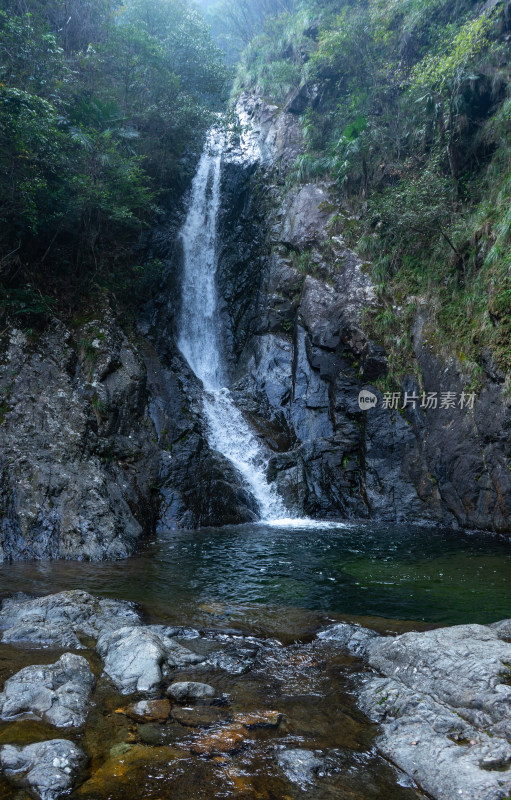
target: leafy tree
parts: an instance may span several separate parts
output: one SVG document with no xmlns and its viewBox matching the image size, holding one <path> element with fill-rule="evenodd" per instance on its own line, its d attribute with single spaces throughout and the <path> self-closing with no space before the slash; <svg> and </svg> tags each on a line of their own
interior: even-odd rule
<svg viewBox="0 0 511 800">
<path fill-rule="evenodd" d="M 30 294 L 87 290 L 92 281 L 112 280 L 118 286 L 123 269 L 131 281 L 141 231 L 160 213 L 158 207 L 177 200 L 189 182 L 205 131 L 222 105 L 227 72 L 202 15 L 185 0 L 127 0 L 122 4 L 116 0 L 0 0 L 0 306 L 10 310 L 24 295 L 24 285 L 31 285 Z M 22 307 L 41 310 L 49 305 L 29 302 Z"/>
</svg>

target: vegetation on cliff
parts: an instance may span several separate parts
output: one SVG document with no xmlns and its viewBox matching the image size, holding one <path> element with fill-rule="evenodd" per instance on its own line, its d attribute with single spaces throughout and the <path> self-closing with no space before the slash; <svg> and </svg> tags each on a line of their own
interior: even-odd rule
<svg viewBox="0 0 511 800">
<path fill-rule="evenodd" d="M 156 220 L 160 209 L 169 207 L 188 184 L 205 133 L 225 87 L 226 69 L 202 16 L 185 0 L 128 0 L 123 3 L 113 0 L 1 0 L 0 11 L 0 330 L 2 314 L 18 315 L 26 326 L 45 316 L 58 300 L 61 306 L 103 288 L 116 292 L 122 301 L 139 300 L 145 280 L 159 270 L 156 262 L 145 263 L 139 245 L 142 232 Z"/>
<path fill-rule="evenodd" d="M 474 386 L 479 381 L 489 348 L 493 362 L 508 378 L 511 374 L 511 215 L 509 206 L 511 164 L 510 11 L 508 2 L 451 0 L 198 0 L 230 62 L 237 62 L 234 92 L 255 91 L 283 107 L 293 92 L 300 92 L 305 149 L 288 180 L 298 182 L 329 180 L 339 212 L 331 234 L 339 234 L 366 259 L 378 293 L 378 307 L 367 316 L 368 329 L 387 348 L 393 379 L 414 368 L 411 329 L 420 309 L 427 342 L 441 355 L 457 354 Z M 0 0 L 0 316 L 18 315 L 27 326 L 50 313 L 56 302 L 73 307 L 77 298 L 108 288 L 124 303 L 139 302 L 161 266 L 144 253 L 143 234 L 173 205 L 187 186 L 204 133 L 220 104 L 228 73 L 205 21 L 189 0 L 30 0 Z"/>
<path fill-rule="evenodd" d="M 511 65 L 509 55 L 511 17 L 510 4 L 496 0 L 482 4 L 468 0 L 303 0 L 268 12 L 261 30 L 246 46 L 236 75 L 235 94 L 254 91 L 283 106 L 296 89 L 305 100 L 301 116 L 306 148 L 290 179 L 301 183 L 322 178 L 331 182 L 339 209 L 335 230 L 366 259 L 378 292 L 378 308 L 366 319 L 372 334 L 386 345 L 393 379 L 415 368 L 410 330 L 421 308 L 426 340 L 439 355 L 457 355 L 474 387 L 478 384 L 489 349 L 493 362 L 509 378 L 511 371 L 511 218 L 510 205 L 511 143 Z M 243 0 L 241 6 L 251 8 L 256 0 Z"/>
</svg>

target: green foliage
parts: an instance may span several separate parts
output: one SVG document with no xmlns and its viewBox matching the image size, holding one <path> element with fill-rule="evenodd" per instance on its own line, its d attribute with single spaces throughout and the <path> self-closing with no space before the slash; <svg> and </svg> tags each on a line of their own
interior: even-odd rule
<svg viewBox="0 0 511 800">
<path fill-rule="evenodd" d="M 284 58 L 298 70 L 292 85 L 308 85 L 315 98 L 301 118 L 306 148 L 286 180 L 299 183 L 328 178 L 334 185 L 340 212 L 335 219 L 336 231 L 365 258 L 377 291 L 378 307 L 366 315 L 365 326 L 388 349 L 392 380 L 416 369 L 410 333 L 419 308 L 423 319 L 423 333 L 431 349 L 446 356 L 456 354 L 473 386 L 480 385 L 483 350 L 488 347 L 511 385 L 511 297 L 509 293 L 511 266 L 511 99 L 511 67 L 508 54 L 509 20 L 502 4 L 491 9 L 468 0 L 303 0 L 294 15 L 283 14 L 248 47 L 239 68 L 236 89 L 261 89 L 277 103 L 287 99 L 281 87 L 263 79 Z M 299 55 L 306 39 L 305 57 Z"/>
<path fill-rule="evenodd" d="M 262 31 L 252 40 L 243 53 L 237 72 L 234 87 L 234 95 L 246 88 L 255 88 L 262 94 L 271 98 L 277 102 L 282 102 L 292 89 L 300 85 L 303 75 L 303 66 L 308 59 L 313 47 L 313 41 L 303 33 L 309 21 L 309 16 L 306 12 L 292 14 L 285 12 L 278 17 L 268 16 L 265 20 Z"/>
<path fill-rule="evenodd" d="M 51 316 L 56 302 L 51 297 L 42 294 L 39 290 L 28 284 L 24 286 L 5 293 L 0 291 L 0 308 L 13 317 L 26 328 L 28 326 L 38 327 Z"/>
<path fill-rule="evenodd" d="M 188 184 L 206 130 L 221 104 L 227 74 L 219 51 L 213 43 L 203 17 L 185 0 L 129 0 L 121 5 L 115 0 L 32 1 L 30 14 L 19 0 L 4 0 L 0 4 L 0 274 L 4 309 L 10 313 L 28 284 L 43 294 L 68 295 L 90 291 L 91 284 L 116 283 L 119 296 L 130 297 L 119 288 L 124 276 L 132 289 L 140 285 L 133 273 L 142 256 L 134 253 L 142 232 L 171 201 L 179 197 Z"/>
<path fill-rule="evenodd" d="M 485 12 L 479 17 L 467 21 L 449 42 L 449 36 L 455 25 L 450 25 L 441 52 L 427 55 L 412 69 L 410 77 L 412 85 L 422 88 L 448 93 L 457 85 L 467 78 L 466 69 L 488 44 L 488 36 L 492 27 L 492 17 Z"/>
</svg>

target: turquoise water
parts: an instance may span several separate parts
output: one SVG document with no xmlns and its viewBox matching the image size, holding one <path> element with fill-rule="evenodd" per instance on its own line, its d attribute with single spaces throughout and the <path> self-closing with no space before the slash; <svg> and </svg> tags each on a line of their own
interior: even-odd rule
<svg viewBox="0 0 511 800">
<path fill-rule="evenodd" d="M 72 562 L 42 563 L 20 563 L 0 566 L 0 591 L 29 591 L 42 594 L 67 588 L 82 588 L 102 594 L 127 598 L 180 618 L 190 618 L 200 604 L 256 605 L 306 609 L 339 615 L 371 616 L 436 623 L 490 622 L 511 616 L 511 541 L 499 536 L 403 525 L 356 524 L 332 529 L 276 528 L 261 524 L 195 531 L 171 532 L 150 545 L 142 554 L 123 562 L 93 564 Z"/>
</svg>

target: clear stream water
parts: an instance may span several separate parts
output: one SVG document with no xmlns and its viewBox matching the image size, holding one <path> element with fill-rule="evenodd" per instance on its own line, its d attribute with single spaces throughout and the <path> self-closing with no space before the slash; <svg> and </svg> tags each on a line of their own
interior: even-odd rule
<svg viewBox="0 0 511 800">
<path fill-rule="evenodd" d="M 424 800 L 423 795 L 379 756 L 373 747 L 376 730 L 357 709 L 355 688 L 363 665 L 354 657 L 315 638 L 315 633 L 330 622 L 344 619 L 360 622 L 384 633 L 420 629 L 439 623 L 488 622 L 511 616 L 511 548 L 508 541 L 494 536 L 409 526 L 354 524 L 335 529 L 273 527 L 262 523 L 227 528 L 168 533 L 131 560 L 109 563 L 31 562 L 0 566 L 0 593 L 26 591 L 43 594 L 74 588 L 139 602 L 148 621 L 191 625 L 210 635 L 209 648 L 262 646 L 257 662 L 247 674 L 233 675 L 215 668 L 177 671 L 168 680 L 204 680 L 230 695 L 233 713 L 276 709 L 285 716 L 278 730 L 258 729 L 249 733 L 242 749 L 233 755 L 205 760 L 189 752 L 194 742 L 210 735 L 211 729 L 186 728 L 176 723 L 135 725 L 115 710 L 127 703 L 101 676 L 101 663 L 92 651 L 82 651 L 96 672 L 98 683 L 85 733 L 58 733 L 75 739 L 91 756 L 85 783 L 71 794 L 71 800 L 249 800 L 391 800 Z M 298 787 L 286 780 L 278 766 L 277 755 L 285 747 L 319 750 L 337 765 L 313 786 Z M 60 654 L 0 645 L 0 684 L 24 665 L 54 662 Z M 55 728 L 30 720 L 0 724 L 0 743 L 22 744 L 56 737 Z M 0 800 L 30 800 L 26 794 L 16 792 L 0 773 Z"/>
<path fill-rule="evenodd" d="M 247 607 L 247 628 L 272 608 L 288 609 L 296 618 L 300 611 L 319 612 L 318 619 L 331 615 L 373 617 L 447 624 L 474 622 L 484 623 L 511 617 L 511 546 L 507 539 L 488 534 L 473 534 L 445 529 L 363 523 L 335 529 L 273 527 L 263 523 L 197 531 L 169 532 L 136 557 L 123 561 L 94 564 L 79 562 L 23 562 L 0 566 L 0 591 L 32 591 L 38 594 L 78 587 L 97 593 L 136 601 L 158 613 L 170 614 L 175 621 L 200 624 L 202 605 L 213 603 L 233 609 L 238 618 L 240 607 Z"/>
</svg>

